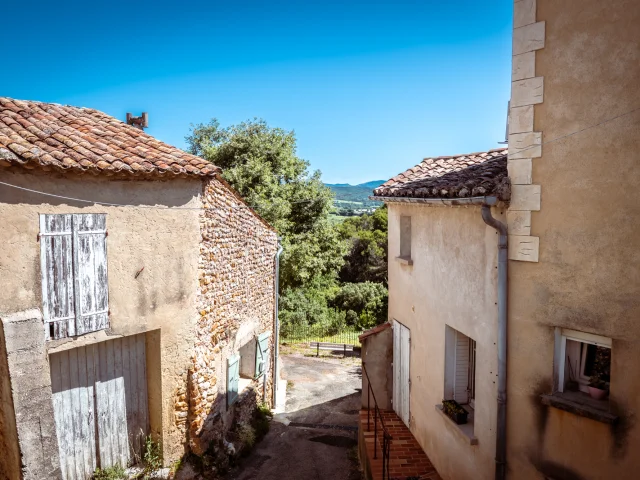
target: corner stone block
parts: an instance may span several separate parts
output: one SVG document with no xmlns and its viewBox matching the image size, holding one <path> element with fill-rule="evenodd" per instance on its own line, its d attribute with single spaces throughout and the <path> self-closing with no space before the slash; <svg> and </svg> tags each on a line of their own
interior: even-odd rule
<svg viewBox="0 0 640 480">
<path fill-rule="evenodd" d="M 516 28 L 535 23 L 536 19 L 536 0 L 516 0 L 514 3 L 514 28 Z"/>
<path fill-rule="evenodd" d="M 509 114 L 509 134 L 532 132 L 534 125 L 534 105 L 528 105 L 520 107 L 511 108 Z"/>
<path fill-rule="evenodd" d="M 509 151 L 508 158 L 512 160 L 528 158 L 536 158 L 541 156 L 542 132 L 528 132 L 526 133 L 509 134 Z"/>
<path fill-rule="evenodd" d="M 541 185 L 512 185 L 512 192 L 509 210 L 514 211 L 539 211 L 541 206 Z"/>
<path fill-rule="evenodd" d="M 539 262 L 539 237 L 527 236 L 509 235 L 508 242 L 509 240 L 508 249 L 508 258 L 512 260 L 534 262 Z"/>
<path fill-rule="evenodd" d="M 513 29 L 513 47 L 512 54 L 517 55 L 538 50 L 544 48 L 545 44 L 545 22 L 539 22 L 531 24 Z"/>
<path fill-rule="evenodd" d="M 543 77 L 533 77 L 533 78 L 522 80 L 512 82 L 511 103 L 512 108 L 543 103 Z"/>
<path fill-rule="evenodd" d="M 528 185 L 532 184 L 532 160 L 527 158 L 527 159 L 508 160 L 507 167 L 508 165 L 508 174 L 512 185 Z"/>
<path fill-rule="evenodd" d="M 512 56 L 512 81 L 521 80 L 534 77 L 535 75 L 535 52 L 529 52 L 519 55 Z"/>
<path fill-rule="evenodd" d="M 522 235 L 526 236 L 530 235 L 531 231 L 531 211 L 507 211 L 507 219 L 508 235 Z"/>
</svg>

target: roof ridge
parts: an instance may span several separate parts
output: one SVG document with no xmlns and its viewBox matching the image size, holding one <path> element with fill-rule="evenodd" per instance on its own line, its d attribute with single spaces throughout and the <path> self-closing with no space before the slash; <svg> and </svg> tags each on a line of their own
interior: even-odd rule
<svg viewBox="0 0 640 480">
<path fill-rule="evenodd" d="M 497 148 L 491 149 L 490 150 L 459 154 L 455 155 L 448 155 L 433 157 L 424 157 L 422 161 L 430 159 L 433 160 L 456 158 L 470 156 L 474 156 L 479 155 L 485 153 L 489 153 L 503 151 L 508 150 L 508 147 L 501 147 Z"/>
</svg>

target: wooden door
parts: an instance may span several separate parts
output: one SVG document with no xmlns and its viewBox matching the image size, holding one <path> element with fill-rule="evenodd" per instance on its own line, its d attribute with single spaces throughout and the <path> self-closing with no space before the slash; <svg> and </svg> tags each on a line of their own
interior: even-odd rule
<svg viewBox="0 0 640 480">
<path fill-rule="evenodd" d="M 394 321 L 393 330 L 394 343 L 393 348 L 393 409 L 408 427 L 410 419 L 410 330 L 398 321 Z"/>
<path fill-rule="evenodd" d="M 133 463 L 141 457 L 144 440 L 149 430 L 147 397 L 145 335 L 134 335 L 51 354 L 50 361 L 54 412 L 63 480 L 84 480 L 90 478 L 96 468 L 107 468 L 118 464 L 125 467 Z"/>
</svg>

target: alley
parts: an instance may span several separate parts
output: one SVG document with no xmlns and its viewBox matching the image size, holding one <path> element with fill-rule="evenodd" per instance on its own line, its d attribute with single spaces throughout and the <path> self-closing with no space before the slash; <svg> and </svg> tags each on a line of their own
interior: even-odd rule
<svg viewBox="0 0 640 480">
<path fill-rule="evenodd" d="M 256 447 L 249 457 L 242 462 L 240 466 L 228 475 L 227 480 L 292 480 L 305 479 L 359 480 L 360 476 L 357 465 L 357 429 L 361 382 L 361 371 L 359 359 L 318 359 L 297 354 L 282 356 L 284 381 L 288 383 L 286 411 L 275 416 L 269 433 Z"/>
</svg>

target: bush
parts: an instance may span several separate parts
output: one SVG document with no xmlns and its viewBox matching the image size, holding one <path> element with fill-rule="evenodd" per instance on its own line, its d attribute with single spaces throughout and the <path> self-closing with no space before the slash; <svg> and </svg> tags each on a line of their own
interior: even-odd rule
<svg viewBox="0 0 640 480">
<path fill-rule="evenodd" d="M 372 327 L 385 322 L 387 318 L 388 290 L 381 283 L 369 282 L 361 283 L 347 283 L 343 284 L 339 291 L 331 302 L 332 306 L 346 312 L 346 323 L 363 329 Z"/>
<path fill-rule="evenodd" d="M 103 469 L 98 468 L 94 473 L 92 477 L 93 480 L 119 480 L 126 479 L 125 469 L 118 465 Z"/>
</svg>

